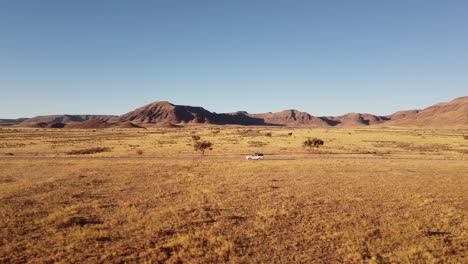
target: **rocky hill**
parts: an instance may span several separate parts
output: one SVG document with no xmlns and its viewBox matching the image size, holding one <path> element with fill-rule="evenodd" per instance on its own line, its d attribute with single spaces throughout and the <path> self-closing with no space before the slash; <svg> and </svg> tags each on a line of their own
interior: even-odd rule
<svg viewBox="0 0 468 264">
<path fill-rule="evenodd" d="M 61 123 L 65 124 L 73 122 L 81 122 L 91 120 L 101 120 L 106 121 L 112 118 L 116 117 L 117 116 L 109 115 L 70 115 L 67 114 L 63 115 L 52 115 L 38 116 L 24 120 L 22 123 L 42 123 L 40 122 L 49 123 Z"/>
<path fill-rule="evenodd" d="M 431 127 L 459 127 L 468 126 L 468 96 L 460 97 L 448 102 L 436 104 L 421 110 L 400 111 L 389 116 L 390 120 L 387 124 L 389 125 L 406 126 Z"/>
<path fill-rule="evenodd" d="M 463 127 L 468 126 L 468 96 L 458 98 L 449 102 L 437 104 L 421 110 L 414 110 L 400 111 L 387 116 L 381 116 L 364 113 L 351 113 L 339 116 L 314 116 L 308 113 L 292 109 L 274 113 L 249 114 L 243 111 L 231 113 L 217 113 L 211 112 L 201 107 L 182 105 L 175 105 L 165 101 L 151 103 L 120 116 L 106 115 L 57 115 L 39 116 L 27 119 L 8 119 L 0 120 L 0 125 L 12 125 L 25 127 L 48 128 L 75 128 L 79 129 L 92 128 L 130 128 L 153 127 L 167 127 L 191 125 L 221 125 L 294 126 L 321 127 L 347 127 L 366 126 L 383 124 L 393 126 L 443 127 Z"/>
</svg>

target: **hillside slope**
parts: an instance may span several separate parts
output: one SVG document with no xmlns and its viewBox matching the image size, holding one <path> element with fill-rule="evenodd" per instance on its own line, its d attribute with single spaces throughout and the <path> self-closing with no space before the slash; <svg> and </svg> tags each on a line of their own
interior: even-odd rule
<svg viewBox="0 0 468 264">
<path fill-rule="evenodd" d="M 382 124 L 396 126 L 441 127 L 468 127 L 468 95 L 447 102 L 434 105 L 421 110 L 413 110 L 399 111 L 387 116 L 381 116 L 364 113 L 350 113 L 339 116 L 314 116 L 308 113 L 292 109 L 274 113 L 270 112 L 258 114 L 252 114 L 242 111 L 231 113 L 219 113 L 211 112 L 201 107 L 182 105 L 175 105 L 166 101 L 154 102 L 120 116 L 106 115 L 55 115 L 39 116 L 27 119 L 10 119 L 0 120 L 0 125 L 10 125 L 35 128 L 107 128 L 114 127 L 129 128 L 152 127 L 169 127 L 189 125 L 234 125 L 283 126 L 333 127 L 351 127 L 377 125 Z"/>
<path fill-rule="evenodd" d="M 428 107 L 422 110 L 414 110 L 397 112 L 389 116 L 390 120 L 387 124 L 390 125 L 407 126 L 430 127 L 458 127 L 468 126 L 468 96 L 457 98 L 449 102 L 441 103 Z"/>
</svg>

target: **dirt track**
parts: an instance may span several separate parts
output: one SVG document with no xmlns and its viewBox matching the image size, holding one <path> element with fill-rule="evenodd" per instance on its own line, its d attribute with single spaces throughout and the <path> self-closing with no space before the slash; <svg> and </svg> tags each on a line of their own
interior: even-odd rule
<svg viewBox="0 0 468 264">
<path fill-rule="evenodd" d="M 0 161 L 70 161 L 77 160 L 100 161 L 235 161 L 258 162 L 285 161 L 310 160 L 327 161 L 370 161 L 374 162 L 397 161 L 408 162 L 406 161 L 423 162 L 455 162 L 468 163 L 468 160 L 456 159 L 429 159 L 407 158 L 364 158 L 360 157 L 356 158 L 348 157 L 311 157 L 283 158 L 279 157 L 267 158 L 261 161 L 253 160 L 248 161 L 243 157 L 213 157 L 208 156 L 204 157 L 0 157 Z"/>
</svg>

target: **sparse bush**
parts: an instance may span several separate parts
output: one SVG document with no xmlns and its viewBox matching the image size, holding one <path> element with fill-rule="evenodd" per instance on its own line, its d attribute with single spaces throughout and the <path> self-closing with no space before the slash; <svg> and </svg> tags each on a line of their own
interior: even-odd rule
<svg viewBox="0 0 468 264">
<path fill-rule="evenodd" d="M 238 130 L 238 134 L 244 136 L 259 136 L 261 135 L 259 130 L 247 129 L 245 130 Z"/>
<path fill-rule="evenodd" d="M 137 154 L 141 156 L 143 154 L 143 150 L 140 149 L 136 151 Z"/>
<path fill-rule="evenodd" d="M 248 142 L 250 147 L 263 147 L 268 144 L 260 141 L 250 141 Z"/>
<path fill-rule="evenodd" d="M 273 135 L 271 134 L 273 133 L 269 132 L 265 134 L 265 136 L 270 137 Z"/>
<path fill-rule="evenodd" d="M 14 156 L 14 153 L 5 153 L 6 156 Z"/>
<path fill-rule="evenodd" d="M 218 130 L 214 130 L 216 131 L 212 131 L 212 135 L 213 133 L 215 135 L 220 133 L 220 131 Z"/>
<path fill-rule="evenodd" d="M 78 150 L 73 150 L 69 152 L 66 153 L 69 155 L 79 155 L 92 154 L 104 152 L 108 152 L 112 150 L 111 149 L 107 147 L 95 147 L 97 148 L 93 148 Z"/>
<path fill-rule="evenodd" d="M 292 134 L 294 133 L 290 132 L 289 131 L 288 136 L 292 136 Z"/>
<path fill-rule="evenodd" d="M 194 141 L 197 141 L 201 139 L 201 137 L 197 135 L 193 135 L 192 138 Z"/>
<path fill-rule="evenodd" d="M 318 138 L 310 138 L 303 142 L 303 146 L 304 148 L 308 148 L 310 151 L 313 148 L 320 148 L 318 147 L 324 145 L 324 141 Z"/>
<path fill-rule="evenodd" d="M 468 135 L 464 135 L 464 139 L 467 140 L 468 140 Z"/>
<path fill-rule="evenodd" d="M 194 145 L 194 147 L 195 151 L 199 151 L 204 155 L 206 150 L 212 150 L 213 148 L 212 149 L 213 144 L 211 142 L 207 141 L 196 141 Z"/>
<path fill-rule="evenodd" d="M 102 221 L 90 217 L 78 216 L 67 216 L 63 218 L 65 219 L 61 219 L 55 223 L 56 228 L 62 229 L 63 228 L 68 228 L 76 226 L 78 226 L 82 227 L 87 225 L 91 225 L 102 224 Z"/>
</svg>

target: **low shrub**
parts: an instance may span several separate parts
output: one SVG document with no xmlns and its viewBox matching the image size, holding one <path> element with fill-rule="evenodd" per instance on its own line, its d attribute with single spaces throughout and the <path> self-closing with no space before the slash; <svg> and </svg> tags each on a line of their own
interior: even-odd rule
<svg viewBox="0 0 468 264">
<path fill-rule="evenodd" d="M 324 145 L 324 141 L 318 138 L 310 138 L 303 142 L 303 147 L 305 148 L 309 148 L 310 151 L 313 148 L 319 148 L 319 146 Z"/>
<path fill-rule="evenodd" d="M 73 150 L 66 153 L 69 155 L 82 155 L 99 153 L 103 152 L 107 152 L 111 151 L 111 149 L 107 147 L 96 147 L 94 148 L 85 149 L 79 150 Z"/>
<path fill-rule="evenodd" d="M 249 141 L 248 143 L 250 147 L 263 147 L 267 145 L 268 144 L 260 141 Z"/>
</svg>

